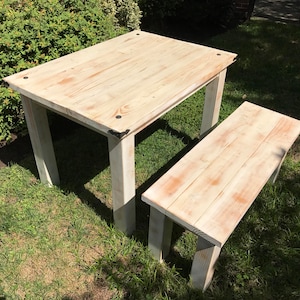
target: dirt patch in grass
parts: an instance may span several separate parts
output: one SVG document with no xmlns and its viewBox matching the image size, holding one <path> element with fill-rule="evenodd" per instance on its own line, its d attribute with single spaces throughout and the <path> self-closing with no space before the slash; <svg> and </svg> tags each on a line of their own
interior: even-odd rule
<svg viewBox="0 0 300 300">
<path fill-rule="evenodd" d="M 104 280 L 98 280 L 94 282 L 88 287 L 88 291 L 85 292 L 81 294 L 77 292 L 78 293 L 70 293 L 66 295 L 63 299 L 66 300 L 83 300 L 81 299 L 90 300 L 108 300 L 113 299 L 117 292 L 108 288 Z"/>
<path fill-rule="evenodd" d="M 79 245 L 75 255 L 73 250 L 67 251 L 67 249 L 56 249 L 44 252 L 37 250 L 33 240 L 30 246 L 28 244 L 28 239 L 25 239 L 20 236 L 15 236 L 19 240 L 13 242 L 19 245 L 18 255 L 21 255 L 23 261 L 15 272 L 15 276 L 19 283 L 19 287 L 16 291 L 17 296 L 22 298 L 31 293 L 27 289 L 32 289 L 44 286 L 44 295 L 50 298 L 54 298 L 58 295 L 65 295 L 63 299 L 111 299 L 116 292 L 110 289 L 105 281 L 95 280 L 95 276 L 93 272 L 88 271 L 97 258 L 101 256 L 102 249 L 99 247 L 86 247 L 83 245 Z M 22 284 L 28 282 L 30 286 Z"/>
<path fill-rule="evenodd" d="M 107 251 L 101 241 L 106 232 L 101 223 L 88 207 L 84 206 L 75 195 L 66 196 L 56 193 L 55 189 L 47 189 L 41 184 L 39 192 L 36 185 L 28 186 L 27 192 L 21 193 L 27 200 L 18 202 L 18 198 L 13 194 L 21 192 L 18 190 L 11 194 L 9 189 L 5 194 L 2 201 L 10 205 L 17 205 L 16 209 L 11 208 L 12 217 L 7 230 L 1 232 L 1 239 L 0 244 L 1 248 L 0 277 L 1 287 L 7 295 L 15 295 L 21 298 L 34 298 L 39 294 L 41 298 L 50 299 L 86 299 L 111 299 L 116 292 L 110 289 L 109 284 L 106 280 L 100 281 L 93 270 L 94 265 Z M 30 202 L 29 200 L 35 192 L 40 196 Z M 25 177 L 23 181 L 27 182 L 29 177 Z"/>
</svg>

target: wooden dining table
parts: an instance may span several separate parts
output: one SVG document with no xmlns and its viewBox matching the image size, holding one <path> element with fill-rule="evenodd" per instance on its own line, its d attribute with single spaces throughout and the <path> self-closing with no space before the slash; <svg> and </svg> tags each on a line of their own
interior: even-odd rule
<svg viewBox="0 0 300 300">
<path fill-rule="evenodd" d="M 113 211 L 115 226 L 129 235 L 135 230 L 135 196 L 136 192 L 135 181 L 135 135 L 200 89 L 206 87 L 200 134 L 205 133 L 218 122 L 219 114 L 227 67 L 235 61 L 236 54 L 229 52 L 193 43 L 183 41 L 139 30 L 135 30 L 95 45 L 9 76 L 4 79 L 8 86 L 20 93 L 23 107 L 37 167 L 41 181 L 50 185 L 58 185 L 60 180 L 47 115 L 47 110 L 60 114 L 107 137 L 111 170 Z"/>
</svg>

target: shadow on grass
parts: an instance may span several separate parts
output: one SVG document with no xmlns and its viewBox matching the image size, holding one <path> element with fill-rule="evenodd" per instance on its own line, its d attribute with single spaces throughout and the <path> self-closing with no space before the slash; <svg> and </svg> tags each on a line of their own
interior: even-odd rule
<svg viewBox="0 0 300 300">
<path fill-rule="evenodd" d="M 300 49 L 300 26 L 283 24 L 277 24 L 272 22 L 261 20 L 256 20 L 242 26 L 227 33 L 222 37 L 213 38 L 206 43 L 210 46 L 220 48 L 237 53 L 238 57 L 237 62 L 229 69 L 227 81 L 249 101 L 291 116 L 300 119 L 300 79 L 299 75 L 300 61 L 295 53 L 299 53 Z M 234 90 L 230 90 L 230 94 L 234 94 Z"/>
<path fill-rule="evenodd" d="M 113 224 L 112 210 L 105 204 L 106 200 L 100 198 L 85 187 L 86 183 L 90 182 L 95 176 L 109 168 L 109 162 L 107 138 L 97 133 L 59 116 L 51 117 L 50 121 L 55 153 L 60 177 L 60 187 L 63 191 L 75 193 L 82 201 L 88 205 L 109 224 Z M 137 188 L 136 193 L 137 219 L 137 231 L 142 231 L 142 233 L 135 236 L 141 238 L 145 244 L 146 242 L 145 234 L 147 230 L 148 222 L 147 218 L 149 206 L 140 201 L 140 196 L 147 188 L 173 165 L 200 140 L 196 139 L 191 139 L 187 134 L 177 131 L 170 127 L 165 120 L 157 120 L 136 136 L 136 146 L 142 142 L 155 132 L 161 129 L 182 141 L 186 146 L 179 152 L 165 165 L 156 172 L 141 185 Z M 37 178 L 39 177 L 28 137 L 26 139 L 26 153 L 21 156 L 19 160 L 13 160 L 25 168 L 30 170 Z M 110 195 L 99 195 L 104 198 Z M 108 181 L 110 184 L 110 177 Z"/>
</svg>

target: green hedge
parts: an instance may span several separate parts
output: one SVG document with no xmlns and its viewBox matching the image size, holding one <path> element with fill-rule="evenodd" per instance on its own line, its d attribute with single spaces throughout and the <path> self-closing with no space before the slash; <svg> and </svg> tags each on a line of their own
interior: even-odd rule
<svg viewBox="0 0 300 300">
<path fill-rule="evenodd" d="M 89 46 L 124 33 L 129 30 L 139 28 L 141 13 L 135 0 L 93 0 L 87 1 L 71 0 L 67 1 L 59 0 L 2 0 L 0 10 L 0 78 L 7 76 Z M 19 95 L 9 88 L 0 86 L 0 141 L 9 141 L 11 137 L 11 132 L 20 132 L 26 127 L 20 103 Z"/>
</svg>

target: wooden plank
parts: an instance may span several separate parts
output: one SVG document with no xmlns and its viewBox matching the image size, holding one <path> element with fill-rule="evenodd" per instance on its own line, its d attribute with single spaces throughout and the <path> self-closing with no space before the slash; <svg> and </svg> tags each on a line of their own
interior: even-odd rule
<svg viewBox="0 0 300 300">
<path fill-rule="evenodd" d="M 25 114 L 26 120 L 27 125 L 30 136 L 32 146 L 37 167 L 41 182 L 48 184 L 50 186 L 59 184 L 59 176 L 54 152 L 51 135 L 49 128 L 47 114 L 46 109 L 37 104 L 33 101 L 24 96 L 21 96 L 22 103 Z"/>
</svg>

